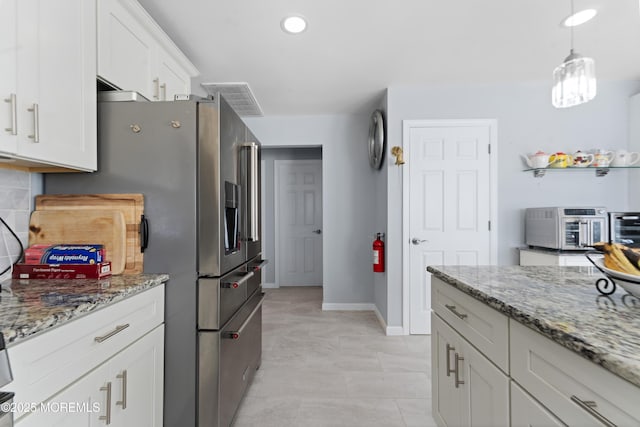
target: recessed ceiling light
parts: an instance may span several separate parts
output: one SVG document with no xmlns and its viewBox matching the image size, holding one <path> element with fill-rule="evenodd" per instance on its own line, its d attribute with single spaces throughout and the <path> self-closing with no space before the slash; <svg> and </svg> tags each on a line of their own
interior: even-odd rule
<svg viewBox="0 0 640 427">
<path fill-rule="evenodd" d="M 286 33 L 293 34 L 298 34 L 304 31 L 307 27 L 307 23 L 304 17 L 300 15 L 292 15 L 284 18 L 281 22 L 281 27 Z"/>
<path fill-rule="evenodd" d="M 563 20 L 561 25 L 567 27 L 572 27 L 580 25 L 585 23 L 595 17 L 598 12 L 594 9 L 586 9 L 575 13 Z"/>
</svg>

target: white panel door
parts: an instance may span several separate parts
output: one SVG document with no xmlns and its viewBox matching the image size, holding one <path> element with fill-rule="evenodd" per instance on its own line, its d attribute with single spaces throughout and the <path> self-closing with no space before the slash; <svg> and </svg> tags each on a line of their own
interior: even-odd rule
<svg viewBox="0 0 640 427">
<path fill-rule="evenodd" d="M 488 124 L 464 125 L 454 122 L 449 125 L 440 122 L 438 126 L 418 125 L 405 128 L 405 147 L 409 177 L 408 192 L 409 227 L 408 231 L 409 275 L 409 288 L 410 334 L 430 334 L 431 284 L 430 273 L 425 272 L 428 265 L 479 265 L 493 263 L 490 224 L 492 202 L 491 163 L 490 147 L 492 127 Z"/>
<path fill-rule="evenodd" d="M 322 162 L 318 160 L 306 160 L 302 161 L 275 161 L 276 229 L 276 281 L 279 286 L 317 286 L 322 284 Z"/>
</svg>

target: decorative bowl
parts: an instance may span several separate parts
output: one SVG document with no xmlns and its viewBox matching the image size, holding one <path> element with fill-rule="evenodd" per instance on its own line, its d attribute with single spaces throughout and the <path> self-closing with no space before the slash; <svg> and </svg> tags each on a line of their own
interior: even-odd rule
<svg viewBox="0 0 640 427">
<path fill-rule="evenodd" d="M 596 266 L 606 273 L 606 275 L 610 276 L 617 285 L 619 285 L 629 293 L 639 298 L 640 298 L 640 275 L 634 275 L 625 273 L 605 267 L 604 262 L 604 258 L 600 258 L 592 260 Z"/>
</svg>

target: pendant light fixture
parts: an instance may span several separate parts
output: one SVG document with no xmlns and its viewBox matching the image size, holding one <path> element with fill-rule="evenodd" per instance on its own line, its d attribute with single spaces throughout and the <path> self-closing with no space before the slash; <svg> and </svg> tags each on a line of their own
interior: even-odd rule
<svg viewBox="0 0 640 427">
<path fill-rule="evenodd" d="M 554 83 L 552 91 L 552 103 L 555 108 L 566 108 L 585 103 L 593 99 L 596 95 L 596 88 L 595 65 L 593 58 L 584 57 L 574 51 L 573 46 L 573 26 L 571 26 L 571 46 L 570 53 L 561 65 L 556 68 L 553 73 Z M 572 16 L 574 15 L 573 0 L 571 0 L 571 10 Z"/>
</svg>

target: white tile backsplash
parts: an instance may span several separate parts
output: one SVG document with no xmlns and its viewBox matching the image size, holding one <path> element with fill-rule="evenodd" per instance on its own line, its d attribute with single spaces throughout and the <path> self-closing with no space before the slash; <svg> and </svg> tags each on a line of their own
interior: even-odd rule
<svg viewBox="0 0 640 427">
<path fill-rule="evenodd" d="M 39 177 L 34 180 L 32 174 L 21 171 L 6 169 L 0 169 L 0 217 L 11 227 L 21 240 L 22 244 L 26 247 L 28 240 L 28 227 L 30 214 L 32 207 L 34 193 L 34 182 L 38 182 Z M 20 251 L 19 245 L 6 227 L 0 223 L 0 271 L 4 270 L 10 263 L 14 262 Z M 40 191 L 39 187 L 35 191 Z"/>
</svg>

